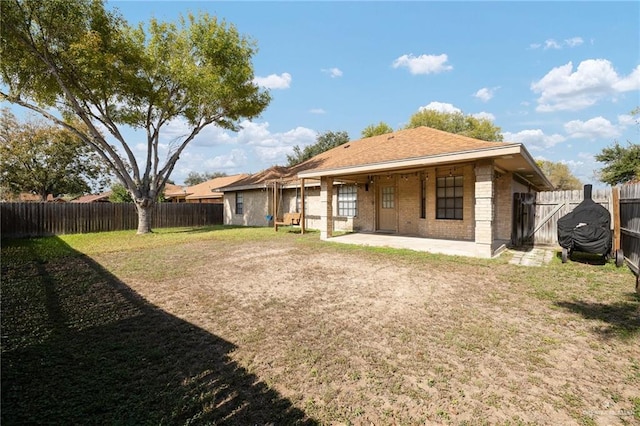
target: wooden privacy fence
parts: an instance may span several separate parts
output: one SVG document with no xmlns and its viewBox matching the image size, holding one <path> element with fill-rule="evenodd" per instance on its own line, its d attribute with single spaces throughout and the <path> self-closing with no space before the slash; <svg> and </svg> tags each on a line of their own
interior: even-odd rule
<svg viewBox="0 0 640 426">
<path fill-rule="evenodd" d="M 530 244 L 537 245 L 557 245 L 557 221 L 570 212 L 584 199 L 584 190 L 579 190 L 554 191 L 534 193 L 514 193 L 512 239 L 512 243 L 517 246 Z M 605 189 L 592 189 L 592 199 L 606 208 L 610 211 L 612 210 L 611 195 L 611 188 Z"/>
<path fill-rule="evenodd" d="M 512 244 L 516 246 L 529 245 L 557 246 L 557 220 L 573 210 L 584 198 L 584 190 L 558 191 L 534 193 L 514 193 L 513 211 Z M 606 208 L 611 213 L 614 236 L 613 249 L 621 248 L 626 262 L 636 275 L 640 275 L 640 183 L 633 183 L 605 189 L 593 189 L 592 194 L 593 200 Z"/>
<path fill-rule="evenodd" d="M 55 235 L 137 229 L 138 218 L 135 206 L 130 203 L 0 203 L 1 233 L 4 236 L 18 237 Z M 218 225 L 223 223 L 223 204 L 169 203 L 159 203 L 154 206 L 151 218 L 152 227 L 159 228 Z"/>
<path fill-rule="evenodd" d="M 636 184 L 632 184 L 622 185 L 619 189 L 620 247 L 623 251 L 626 261 L 637 277 L 640 273 L 640 183 Z"/>
</svg>

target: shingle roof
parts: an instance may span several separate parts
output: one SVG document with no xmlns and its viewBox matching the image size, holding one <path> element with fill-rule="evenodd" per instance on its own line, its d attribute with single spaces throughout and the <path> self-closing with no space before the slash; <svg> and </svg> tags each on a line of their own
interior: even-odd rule
<svg viewBox="0 0 640 426">
<path fill-rule="evenodd" d="M 85 195 L 77 198 L 71 201 L 73 203 L 83 203 L 104 202 L 108 202 L 111 195 L 113 191 L 108 191 L 99 194 L 95 194 Z"/>
<path fill-rule="evenodd" d="M 164 196 L 168 198 L 171 197 L 176 196 L 183 195 L 185 190 L 182 186 L 169 183 L 166 183 L 164 189 Z"/>
<path fill-rule="evenodd" d="M 248 174 L 238 174 L 236 175 L 215 178 L 196 185 L 190 186 L 185 189 L 187 194 L 186 199 L 221 198 L 223 193 L 213 190 L 230 185 L 249 176 Z"/>
<path fill-rule="evenodd" d="M 518 145 L 510 143 L 484 141 L 427 127 L 420 127 L 398 131 L 391 133 L 352 141 L 315 156 L 303 164 L 309 163 L 305 169 L 315 171 L 382 163 L 462 152 Z"/>
<path fill-rule="evenodd" d="M 257 173 L 249 175 L 245 178 L 221 188 L 224 191 L 231 191 L 252 188 L 263 187 L 275 181 L 286 184 L 293 185 L 299 185 L 299 180 L 297 174 L 303 171 L 313 163 L 306 162 L 291 167 L 279 166 L 274 166 Z"/>
</svg>

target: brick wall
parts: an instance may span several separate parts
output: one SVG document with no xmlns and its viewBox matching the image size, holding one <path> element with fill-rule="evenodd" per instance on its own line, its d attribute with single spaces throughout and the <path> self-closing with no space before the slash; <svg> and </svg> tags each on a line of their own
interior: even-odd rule
<svg viewBox="0 0 640 426">
<path fill-rule="evenodd" d="M 419 232 L 420 236 L 431 238 L 445 238 L 465 240 L 473 240 L 475 236 L 474 232 L 475 226 L 475 177 L 473 164 L 452 167 L 430 168 L 426 170 L 427 188 L 427 218 L 420 221 Z M 452 175 L 463 175 L 463 220 L 454 220 L 436 219 L 436 177 L 447 177 L 451 171 Z M 419 204 L 419 197 L 417 201 Z"/>
<path fill-rule="evenodd" d="M 511 239 L 512 217 L 513 211 L 512 203 L 513 197 L 512 185 L 513 181 L 513 177 L 512 173 L 506 173 L 497 177 L 495 181 L 495 201 L 494 238 L 497 240 L 501 240 L 507 242 Z"/>
<path fill-rule="evenodd" d="M 419 235 L 419 227 L 421 219 L 420 214 L 421 186 L 420 177 L 415 174 L 397 176 L 396 184 L 397 192 L 398 232 L 402 234 Z"/>
</svg>

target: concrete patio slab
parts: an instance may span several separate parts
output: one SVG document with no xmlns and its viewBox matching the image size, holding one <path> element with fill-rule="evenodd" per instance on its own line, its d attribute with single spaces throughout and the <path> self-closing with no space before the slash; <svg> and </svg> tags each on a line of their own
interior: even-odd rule
<svg viewBox="0 0 640 426">
<path fill-rule="evenodd" d="M 326 241 L 338 243 L 351 244 L 376 247 L 387 247 L 450 255 L 477 257 L 476 244 L 472 241 L 462 241 L 435 239 L 407 236 L 403 236 L 380 233 L 352 233 L 329 238 Z"/>
<path fill-rule="evenodd" d="M 512 264 L 524 266 L 541 266 L 544 264 L 548 264 L 552 259 L 555 253 L 555 251 L 551 249 L 536 248 L 532 248 L 524 251 L 520 250 L 510 250 L 513 256 L 509 263 Z"/>
</svg>

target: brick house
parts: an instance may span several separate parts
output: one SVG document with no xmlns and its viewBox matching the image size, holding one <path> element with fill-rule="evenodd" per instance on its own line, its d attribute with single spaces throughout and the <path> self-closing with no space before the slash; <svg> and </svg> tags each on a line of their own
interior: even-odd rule
<svg viewBox="0 0 640 426">
<path fill-rule="evenodd" d="M 488 142 L 424 127 L 419 127 L 350 142 L 320 154 L 292 168 L 273 168 L 241 186 L 224 187 L 225 224 L 266 225 L 265 216 L 298 210 L 303 216 L 302 227 L 320 229 L 321 239 L 330 239 L 336 230 L 383 233 L 438 239 L 475 242 L 475 256 L 491 257 L 511 241 L 513 193 L 549 190 L 553 187 L 523 145 L 518 143 Z"/>
</svg>

